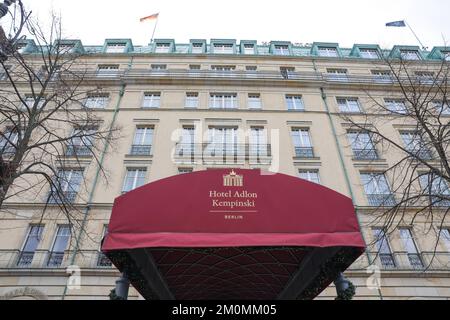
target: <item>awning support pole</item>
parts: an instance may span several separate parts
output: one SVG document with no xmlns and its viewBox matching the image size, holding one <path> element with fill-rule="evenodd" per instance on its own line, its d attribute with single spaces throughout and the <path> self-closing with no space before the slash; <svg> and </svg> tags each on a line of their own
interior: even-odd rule
<svg viewBox="0 0 450 320">
<path fill-rule="evenodd" d="M 127 275 L 125 271 L 121 276 L 116 282 L 116 285 L 115 292 L 117 296 L 118 297 L 122 299 L 120 300 L 127 300 L 129 291 L 130 283 Z"/>
</svg>

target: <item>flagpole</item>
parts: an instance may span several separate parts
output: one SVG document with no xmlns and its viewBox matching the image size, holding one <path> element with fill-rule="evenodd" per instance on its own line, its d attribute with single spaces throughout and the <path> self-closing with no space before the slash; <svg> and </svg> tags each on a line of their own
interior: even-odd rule
<svg viewBox="0 0 450 320">
<path fill-rule="evenodd" d="M 411 31 L 422 47 L 422 50 L 427 50 L 427 49 L 420 40 L 417 35 L 413 30 L 409 24 L 408 24 L 406 20 L 405 23 Z"/>
<path fill-rule="evenodd" d="M 158 23 L 159 18 L 159 14 L 158 13 L 158 17 L 157 17 L 153 32 L 152 35 L 150 44 L 151 43 L 153 43 L 155 33 Z"/>
</svg>

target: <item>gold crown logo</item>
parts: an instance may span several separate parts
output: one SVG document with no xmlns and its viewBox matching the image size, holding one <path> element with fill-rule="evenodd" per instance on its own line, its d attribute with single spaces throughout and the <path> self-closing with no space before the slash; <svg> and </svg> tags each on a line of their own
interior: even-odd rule
<svg viewBox="0 0 450 320">
<path fill-rule="evenodd" d="M 224 186 L 229 187 L 243 187 L 243 177 L 242 175 L 238 175 L 233 169 L 230 173 L 231 174 L 225 175 L 223 176 Z"/>
</svg>

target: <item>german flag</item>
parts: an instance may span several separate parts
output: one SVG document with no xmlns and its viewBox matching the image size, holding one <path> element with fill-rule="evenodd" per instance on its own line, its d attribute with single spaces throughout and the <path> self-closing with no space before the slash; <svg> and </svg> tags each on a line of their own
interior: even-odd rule
<svg viewBox="0 0 450 320">
<path fill-rule="evenodd" d="M 143 22 L 149 20 L 156 20 L 158 18 L 159 14 L 160 13 L 155 13 L 157 14 L 153 14 L 149 16 L 144 17 L 140 19 L 140 22 Z"/>
</svg>

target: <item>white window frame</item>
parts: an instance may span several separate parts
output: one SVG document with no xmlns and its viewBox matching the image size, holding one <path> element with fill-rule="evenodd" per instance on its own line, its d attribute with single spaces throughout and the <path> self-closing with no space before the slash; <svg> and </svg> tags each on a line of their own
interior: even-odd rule
<svg viewBox="0 0 450 320">
<path fill-rule="evenodd" d="M 185 103 L 185 108 L 193 109 L 198 108 L 199 104 L 199 93 L 197 92 L 186 92 Z"/>
<path fill-rule="evenodd" d="M 157 43 L 155 47 L 155 53 L 170 53 L 171 44 L 169 43 Z"/>
<path fill-rule="evenodd" d="M 262 109 L 262 104 L 261 95 L 258 93 L 249 93 L 248 96 L 248 108 L 254 110 L 258 110 Z"/>
<path fill-rule="evenodd" d="M 274 45 L 274 55 L 280 55 L 285 56 L 290 55 L 289 45 L 283 45 L 279 44 L 281 45 Z"/>
<path fill-rule="evenodd" d="M 303 111 L 305 110 L 305 106 L 304 104 L 302 95 L 290 94 L 286 94 L 285 97 L 285 101 L 288 111 Z"/>
<path fill-rule="evenodd" d="M 90 109 L 102 109 L 106 108 L 109 102 L 110 98 L 110 97 L 109 93 L 101 93 L 97 94 L 91 94 L 87 96 L 85 100 L 84 107 Z"/>
<path fill-rule="evenodd" d="M 400 55 L 402 59 L 407 60 L 421 60 L 421 58 L 418 50 L 402 49 L 400 49 Z"/>
<path fill-rule="evenodd" d="M 320 173 L 319 175 L 319 170 L 301 169 L 298 170 L 299 178 L 300 178 L 316 184 L 321 184 Z"/>
<path fill-rule="evenodd" d="M 234 46 L 233 44 L 221 43 L 214 43 L 213 46 L 213 53 L 216 54 L 234 54 Z"/>
<path fill-rule="evenodd" d="M 191 52 L 194 54 L 199 54 L 204 53 L 203 46 L 204 46 L 203 43 L 192 43 L 192 48 Z"/>
<path fill-rule="evenodd" d="M 340 81 L 348 81 L 348 70 L 346 69 L 342 69 L 330 68 L 328 69 L 327 70 L 327 77 L 329 80 Z"/>
<path fill-rule="evenodd" d="M 238 98 L 237 93 L 210 93 L 210 97 L 209 106 L 210 109 L 238 109 Z"/>
<path fill-rule="evenodd" d="M 146 109 L 149 108 L 149 109 L 160 108 L 161 106 L 161 93 L 159 92 L 145 92 L 143 97 L 142 108 Z"/>
<path fill-rule="evenodd" d="M 313 145 L 311 137 L 310 130 L 306 128 L 292 128 L 291 131 L 291 135 L 293 144 L 295 148 L 313 148 Z"/>
<path fill-rule="evenodd" d="M 393 113 L 400 114 L 406 114 L 407 112 L 407 108 L 404 99 L 398 99 L 386 98 L 385 100 L 384 98 L 386 109 Z"/>
<path fill-rule="evenodd" d="M 361 113 L 361 106 L 358 98 L 356 97 L 337 97 L 336 100 L 339 107 L 340 112 L 347 113 Z"/>
<path fill-rule="evenodd" d="M 253 44 L 244 44 L 244 50 L 243 54 L 248 55 L 254 55 L 255 53 L 255 45 Z"/>
<path fill-rule="evenodd" d="M 377 49 L 369 48 L 360 48 L 359 51 L 360 51 L 360 55 L 362 58 L 369 59 L 381 59 L 381 57 L 379 52 Z"/>
<path fill-rule="evenodd" d="M 120 67 L 120 65 L 116 64 L 99 64 L 97 68 L 97 76 L 100 77 L 114 77 L 118 76 Z"/>
<path fill-rule="evenodd" d="M 361 172 L 361 179 L 364 186 L 364 190 L 366 195 L 392 195 L 391 188 L 388 181 L 386 177 L 383 173 L 371 172 Z M 372 192 L 368 192 L 370 189 L 374 191 Z"/>
<path fill-rule="evenodd" d="M 106 47 L 106 53 L 124 53 L 126 49 L 127 44 L 125 43 L 108 43 Z"/>
<path fill-rule="evenodd" d="M 122 193 L 126 193 L 134 190 L 145 185 L 145 181 L 147 174 L 147 168 L 127 168 L 124 180 L 122 189 Z M 132 180 L 132 184 L 128 190 L 128 184 L 129 180 Z M 133 174 L 133 177 L 128 175 Z"/>
<path fill-rule="evenodd" d="M 337 48 L 333 47 L 324 47 L 320 46 L 319 48 L 318 46 L 318 55 L 321 57 L 338 57 L 339 55 Z"/>
<path fill-rule="evenodd" d="M 133 145 L 136 146 L 151 146 L 153 145 L 154 133 L 154 127 L 150 126 L 138 126 L 135 131 L 135 133 L 133 141 Z M 147 140 L 149 140 L 149 143 L 146 143 Z"/>
</svg>

